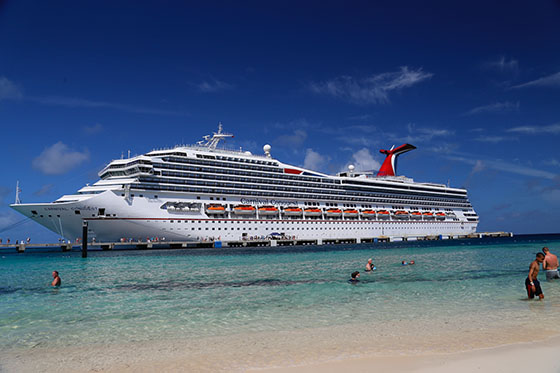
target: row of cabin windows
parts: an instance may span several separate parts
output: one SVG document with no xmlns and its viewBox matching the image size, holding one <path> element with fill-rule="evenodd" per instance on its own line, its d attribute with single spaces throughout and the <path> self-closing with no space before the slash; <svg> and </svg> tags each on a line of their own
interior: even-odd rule
<svg viewBox="0 0 560 373">
<path fill-rule="evenodd" d="M 244 178 L 232 176 L 226 176 L 216 175 L 215 170 L 200 170 L 203 172 L 208 172 L 208 174 L 200 173 L 188 173 L 169 171 L 162 171 L 159 173 L 163 176 L 216 180 L 235 181 L 245 183 L 249 182 L 265 184 L 272 184 L 289 185 L 316 188 L 327 188 L 341 190 L 353 190 L 371 193 L 380 192 L 385 192 L 394 186 L 392 186 L 381 188 L 370 186 L 367 188 L 350 187 L 344 187 L 333 185 L 317 184 L 313 184 L 301 182 L 287 182 L 284 180 L 278 180 L 273 178 L 263 179 L 252 179 L 248 180 Z M 462 200 L 466 198 L 462 197 L 438 193 L 430 193 L 416 192 L 412 190 L 405 192 L 396 190 L 390 192 L 396 194 L 402 194 L 420 196 L 424 196 L 440 198 L 447 198 L 449 201 Z M 255 176 L 263 177 L 263 174 L 256 174 Z M 219 169 L 216 173 L 220 173 Z M 241 174 L 241 172 L 236 173 Z M 176 182 L 181 183 L 181 181 Z"/>
<path fill-rule="evenodd" d="M 405 204 L 409 205 L 409 201 L 391 200 L 376 198 L 369 198 L 351 197 L 332 196 L 320 195 L 297 194 L 289 193 L 262 192 L 239 190 L 191 188 L 178 186 L 168 186 L 157 184 L 140 183 L 140 184 L 130 186 L 134 189 L 140 189 L 174 191 L 196 193 L 216 194 L 217 193 L 234 195 L 249 196 L 275 197 L 284 198 L 310 199 L 329 200 L 343 200 L 355 202 L 360 202 L 379 203 L 384 204 L 388 203 Z M 435 203 L 448 205 L 448 207 L 471 207 L 471 206 L 467 199 L 464 203 L 459 204 L 457 203 L 450 203 L 435 201 L 419 202 L 415 200 L 415 205 L 422 205 L 431 206 Z"/>
<path fill-rule="evenodd" d="M 246 183 L 242 184 L 215 182 L 209 181 L 182 179 L 164 179 L 148 176 L 148 177 L 139 177 L 140 182 L 154 182 L 158 183 L 164 181 L 171 184 L 191 185 L 212 186 L 223 188 L 234 188 L 255 189 L 294 192 L 304 192 L 318 194 L 342 195 L 357 196 L 370 196 L 372 195 L 379 198 L 395 198 L 407 200 L 420 200 L 438 203 L 447 202 L 453 203 L 458 202 L 452 199 L 433 197 L 429 198 L 427 197 L 403 195 L 385 194 L 375 194 L 371 192 L 359 192 L 355 193 L 343 191 L 333 191 L 314 189 L 306 189 L 276 186 L 272 186 Z"/>
</svg>

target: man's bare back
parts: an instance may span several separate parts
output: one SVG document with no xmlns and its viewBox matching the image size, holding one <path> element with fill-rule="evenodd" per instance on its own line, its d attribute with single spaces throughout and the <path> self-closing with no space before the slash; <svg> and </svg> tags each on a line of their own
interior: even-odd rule
<svg viewBox="0 0 560 373">
<path fill-rule="evenodd" d="M 556 255 L 552 254 L 546 246 L 544 249 L 543 247 L 543 252 L 545 255 L 545 259 L 543 263 L 543 269 L 548 270 L 557 270 L 559 265 L 558 259 Z"/>
</svg>

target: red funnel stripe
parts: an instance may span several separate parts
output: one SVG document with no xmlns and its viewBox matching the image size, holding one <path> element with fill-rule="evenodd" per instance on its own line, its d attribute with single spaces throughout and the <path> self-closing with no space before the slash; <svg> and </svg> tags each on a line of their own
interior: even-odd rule
<svg viewBox="0 0 560 373">
<path fill-rule="evenodd" d="M 380 150 L 380 153 L 386 154 L 386 158 L 383 163 L 377 175 L 378 176 L 395 176 L 396 174 L 397 162 L 397 158 L 399 155 L 414 149 L 416 149 L 416 147 L 412 145 L 408 144 L 404 144 L 392 150 Z"/>
</svg>

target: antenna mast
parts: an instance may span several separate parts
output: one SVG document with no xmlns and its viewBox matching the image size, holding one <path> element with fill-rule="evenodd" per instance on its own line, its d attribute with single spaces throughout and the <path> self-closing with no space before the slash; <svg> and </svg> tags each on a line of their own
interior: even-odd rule
<svg viewBox="0 0 560 373">
<path fill-rule="evenodd" d="M 217 146 L 220 141 L 225 139 L 234 137 L 232 134 L 222 133 L 222 128 L 223 130 L 222 124 L 223 123 L 219 122 L 218 132 L 213 132 L 212 136 L 208 135 L 204 136 L 204 138 L 207 142 L 202 145 L 207 147 L 210 149 L 216 149 Z"/>
<path fill-rule="evenodd" d="M 19 197 L 21 190 L 19 187 L 19 181 L 17 181 L 16 186 L 15 203 L 16 204 L 21 204 L 21 201 Z"/>
</svg>

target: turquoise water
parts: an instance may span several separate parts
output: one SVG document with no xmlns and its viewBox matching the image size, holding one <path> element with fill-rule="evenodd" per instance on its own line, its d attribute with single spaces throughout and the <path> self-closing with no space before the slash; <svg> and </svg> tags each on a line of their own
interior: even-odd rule
<svg viewBox="0 0 560 373">
<path fill-rule="evenodd" d="M 560 236 L 518 236 L 511 239 L 466 240 L 441 242 L 290 247 L 292 248 L 89 252 L 88 259 L 82 259 L 79 252 L 27 252 L 23 254 L 0 252 L 0 269 L 2 276 L 0 289 L 0 349 L 45 346 L 85 346 L 97 343 L 114 343 L 203 338 L 258 332 L 289 331 L 365 323 L 375 325 L 398 321 L 449 320 L 476 315 L 489 323 L 523 319 L 530 313 L 542 318 L 555 317 L 560 307 L 560 282 L 546 282 L 543 273 L 539 275 L 546 298 L 542 310 L 532 308 L 537 302 L 525 301 L 524 283 L 530 263 L 543 246 L 549 246 L 553 253 L 560 254 Z M 49 286 L 52 270 L 59 270 L 63 285 L 57 290 Z M 372 273 L 362 272 L 366 262 L 372 256 L 378 269 Z M 354 270 L 361 270 L 360 284 L 350 284 L 347 280 Z M 417 265 L 404 267 L 399 262 L 414 259 Z"/>
</svg>

